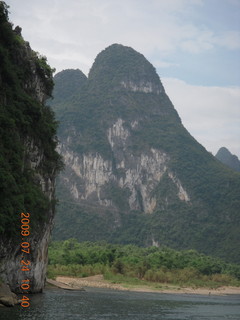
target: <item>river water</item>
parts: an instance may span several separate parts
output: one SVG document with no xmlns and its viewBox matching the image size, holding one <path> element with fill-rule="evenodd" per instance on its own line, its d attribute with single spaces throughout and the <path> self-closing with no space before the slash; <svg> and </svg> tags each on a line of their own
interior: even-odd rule
<svg viewBox="0 0 240 320">
<path fill-rule="evenodd" d="M 28 308 L 23 308 L 19 306 L 12 308 L 0 308 L 0 320 L 100 320 L 183 320 L 221 320 L 223 319 L 240 320 L 240 295 L 216 296 L 211 296 L 176 294 L 142 293 L 91 288 L 87 288 L 86 292 L 76 291 L 70 291 L 58 289 L 46 289 L 43 294 L 28 295 L 31 301 L 31 306 Z"/>
</svg>

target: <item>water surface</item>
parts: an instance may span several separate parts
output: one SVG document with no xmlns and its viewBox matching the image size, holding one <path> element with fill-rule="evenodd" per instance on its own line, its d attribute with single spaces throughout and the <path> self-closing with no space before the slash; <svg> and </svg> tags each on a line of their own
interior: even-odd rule
<svg viewBox="0 0 240 320">
<path fill-rule="evenodd" d="M 91 288 L 87 288 L 86 292 L 78 291 L 71 291 L 56 289 L 47 289 L 43 294 L 29 295 L 32 305 L 28 308 L 14 307 L 16 308 L 0 308 L 0 319 L 9 320 L 89 320 L 152 320 L 221 320 L 223 319 L 240 320 L 240 295 L 216 296 L 210 296 L 179 294 L 168 294 L 150 293 L 130 292 Z"/>
</svg>

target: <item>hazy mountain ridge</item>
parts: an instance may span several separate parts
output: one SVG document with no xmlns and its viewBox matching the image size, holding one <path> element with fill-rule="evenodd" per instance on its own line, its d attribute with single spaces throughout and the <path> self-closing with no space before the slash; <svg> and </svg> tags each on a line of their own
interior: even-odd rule
<svg viewBox="0 0 240 320">
<path fill-rule="evenodd" d="M 240 161 L 237 156 L 232 154 L 227 148 L 223 147 L 221 148 L 220 148 L 215 156 L 216 158 L 224 164 L 226 165 L 235 171 L 240 172 Z"/>
<path fill-rule="evenodd" d="M 113 242 L 167 245 L 177 248 L 195 248 L 206 253 L 214 254 L 237 262 L 239 237 L 239 215 L 240 201 L 238 196 L 240 188 L 240 176 L 225 168 L 192 137 L 183 126 L 177 113 L 168 97 L 154 68 L 143 56 L 130 48 L 115 44 L 102 51 L 97 57 L 90 71 L 88 79 L 84 78 L 78 90 L 61 101 L 57 94 L 60 86 L 70 86 L 72 73 L 64 71 L 55 76 L 55 100 L 51 103 L 61 123 L 59 130 L 60 143 L 59 147 L 66 163 L 66 169 L 58 183 L 59 212 L 56 219 L 55 238 L 75 237 L 81 240 L 96 240 L 105 239 Z M 81 71 L 74 71 L 74 83 L 76 80 L 76 73 Z"/>
</svg>

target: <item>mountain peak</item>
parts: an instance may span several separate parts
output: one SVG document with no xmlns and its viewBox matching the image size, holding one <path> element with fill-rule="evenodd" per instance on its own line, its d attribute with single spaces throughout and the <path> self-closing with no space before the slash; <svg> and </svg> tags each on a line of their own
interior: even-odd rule
<svg viewBox="0 0 240 320">
<path fill-rule="evenodd" d="M 62 71 L 58 73 L 54 76 L 55 87 L 54 88 L 53 95 L 55 98 L 55 102 L 61 101 L 62 102 L 67 100 L 73 95 L 80 91 L 82 87 L 83 87 L 87 80 L 86 76 L 81 70 L 77 69 L 68 69 Z"/>
<path fill-rule="evenodd" d="M 216 158 L 224 164 L 226 165 L 235 171 L 236 171 L 240 172 L 240 161 L 237 156 L 232 154 L 226 147 L 221 147 L 218 151 L 216 155 Z"/>
<path fill-rule="evenodd" d="M 225 147 L 221 147 L 218 151 L 216 155 L 216 156 L 219 155 L 229 155 L 227 156 L 232 155 L 230 151 Z"/>
<path fill-rule="evenodd" d="M 125 90 L 135 92 L 140 92 L 160 94 L 164 89 L 154 67 L 152 65 L 144 56 L 130 47 L 119 44 L 113 44 L 98 54 L 92 67 L 89 73 L 89 80 L 95 83 L 101 79 L 101 84 L 107 85 L 118 90 Z"/>
</svg>

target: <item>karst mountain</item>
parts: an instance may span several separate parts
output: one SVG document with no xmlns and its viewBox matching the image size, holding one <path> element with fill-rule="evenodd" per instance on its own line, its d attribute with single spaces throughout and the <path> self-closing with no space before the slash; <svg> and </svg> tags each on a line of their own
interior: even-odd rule
<svg viewBox="0 0 240 320">
<path fill-rule="evenodd" d="M 184 127 L 180 118 L 166 92 L 154 67 L 144 56 L 133 49 L 119 44 L 113 44 L 98 54 L 87 77 L 79 70 L 64 70 L 54 77 L 55 87 L 51 104 L 60 123 L 58 132 L 59 140 L 59 150 L 65 162 L 65 169 L 57 181 L 57 194 L 59 202 L 54 231 L 54 239 L 66 239 L 72 237 L 81 240 L 104 240 L 116 243 L 132 243 L 145 246 L 152 245 L 194 249 L 235 262 L 240 262 L 240 176 L 222 164 L 191 136 Z"/>
</svg>

